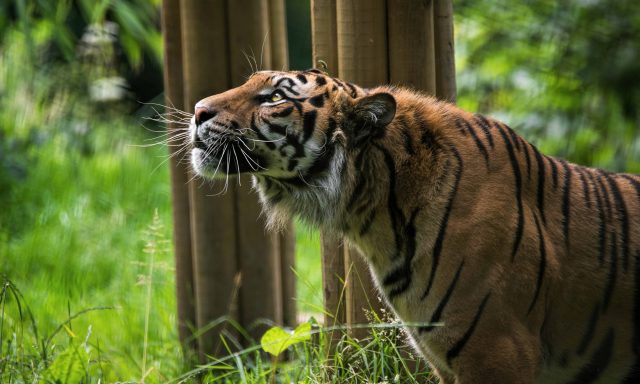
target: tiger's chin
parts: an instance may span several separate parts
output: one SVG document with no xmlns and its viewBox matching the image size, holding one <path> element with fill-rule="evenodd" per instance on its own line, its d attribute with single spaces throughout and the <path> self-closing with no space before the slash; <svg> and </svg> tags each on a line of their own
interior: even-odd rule
<svg viewBox="0 0 640 384">
<path fill-rule="evenodd" d="M 245 154 L 241 154 L 241 158 L 236 157 L 239 156 L 232 152 L 219 157 L 208 153 L 205 149 L 194 147 L 191 151 L 191 166 L 196 175 L 200 176 L 207 179 L 226 179 L 231 176 L 238 176 L 242 174 L 255 174 L 263 172 L 266 168 L 262 165 L 263 161 L 255 156 L 249 157 Z"/>
</svg>

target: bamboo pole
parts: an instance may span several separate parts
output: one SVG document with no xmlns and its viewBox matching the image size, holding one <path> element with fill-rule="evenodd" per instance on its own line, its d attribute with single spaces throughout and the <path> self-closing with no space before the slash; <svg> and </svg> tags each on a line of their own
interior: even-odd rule
<svg viewBox="0 0 640 384">
<path fill-rule="evenodd" d="M 237 293 L 237 281 L 236 274 L 238 267 L 236 259 L 235 227 L 228 224 L 234 222 L 234 195 L 229 193 L 216 196 L 221 188 L 220 183 L 209 183 L 196 178 L 190 184 L 191 218 L 195 300 L 196 308 L 196 326 L 201 332 L 198 337 L 198 343 L 200 359 L 204 362 L 207 355 L 222 353 L 220 335 L 227 330 L 220 326 L 207 329 L 213 321 L 229 315 L 233 317 L 234 297 Z M 226 21 L 224 15 L 225 4 L 223 0 L 182 0 L 180 4 L 184 67 L 184 93 L 185 107 L 190 108 L 201 98 L 226 90 L 229 86 L 228 77 L 229 70 L 227 59 L 218 53 L 227 51 Z"/>
<path fill-rule="evenodd" d="M 168 146 L 171 158 L 169 163 L 171 179 L 173 218 L 173 242 L 175 259 L 176 279 L 176 290 L 179 338 L 185 350 L 196 349 L 195 340 L 190 339 L 191 331 L 196 325 L 193 285 L 193 266 L 192 262 L 188 180 L 189 176 L 188 167 L 182 159 L 182 155 L 176 153 L 180 147 Z M 164 78 L 165 104 L 184 111 L 183 75 L 180 13 L 179 0 L 163 0 L 162 7 L 162 24 L 164 47 Z M 176 143 L 173 139 L 182 127 L 172 122 L 167 124 L 170 137 L 169 142 Z"/>
<path fill-rule="evenodd" d="M 455 59 L 454 54 L 453 8 L 451 0 L 435 0 L 434 10 L 435 32 L 436 81 L 436 96 L 441 99 L 450 101 L 455 103 L 456 99 Z"/>
<path fill-rule="evenodd" d="M 387 16 L 389 47 L 389 82 L 393 84 L 408 86 L 423 90 L 432 95 L 436 95 L 436 64 L 434 42 L 433 0 L 388 0 L 388 12 Z"/>
<path fill-rule="evenodd" d="M 295 261 L 295 229 L 291 221 L 282 232 L 277 234 L 277 249 L 276 251 L 279 255 L 279 280 L 281 283 L 279 296 L 280 302 L 279 307 L 282 307 L 282 323 L 285 325 L 294 325 L 296 322 L 296 277 L 294 273 Z M 272 0 L 268 2 L 269 6 L 269 35 L 271 40 L 272 58 L 271 68 L 275 70 L 285 70 L 289 68 L 285 4 L 283 0 Z"/>
<path fill-rule="evenodd" d="M 268 319 L 282 324 L 285 316 L 284 307 L 286 302 L 287 320 L 294 320 L 295 315 L 293 274 L 290 267 L 285 268 L 286 264 L 293 264 L 293 239 L 289 236 L 276 233 L 267 233 L 265 229 L 266 222 L 255 193 L 251 190 L 249 178 L 242 178 L 241 185 L 236 186 L 236 226 L 238 255 L 243 276 L 243 284 L 240 293 L 241 323 L 250 327 L 250 332 L 255 339 L 259 338 L 265 330 L 266 324 L 253 327 L 257 320 Z M 254 56 L 259 69 L 271 69 L 276 61 L 281 68 L 287 64 L 284 7 L 283 1 L 269 3 L 264 0 L 237 0 L 228 2 L 229 38 L 232 43 L 229 52 L 232 86 L 240 85 L 250 73 L 247 69 L 247 62 L 243 50 Z M 273 43 L 279 45 L 274 49 Z M 275 25 L 271 26 L 272 19 Z"/>
<path fill-rule="evenodd" d="M 323 232 L 321 238 L 323 302 L 325 311 L 324 322 L 325 326 L 341 325 L 346 323 L 346 300 L 343 296 L 345 276 L 345 251 L 342 243 L 342 239 L 329 233 Z M 311 4 L 312 48 L 314 66 L 326 71 L 334 76 L 338 75 L 337 31 L 336 26 L 336 0 L 312 0 Z M 336 332 L 332 334 L 333 340 L 328 344 L 333 346 L 340 337 L 340 333 Z"/>
<path fill-rule="evenodd" d="M 272 52 L 272 56 L 271 69 L 278 70 L 285 70 L 289 68 L 288 54 L 287 31 L 287 24 L 284 0 L 268 0 L 269 10 L 269 35 Z"/>
<path fill-rule="evenodd" d="M 388 81 L 387 41 L 386 32 L 386 0 L 336 0 L 336 9 L 337 44 L 339 77 L 345 80 L 353 82 L 365 87 L 372 87 Z"/>
<path fill-rule="evenodd" d="M 386 28 L 380 28 L 386 25 L 386 0 L 336 0 L 336 9 L 337 44 L 339 76 L 344 80 L 356 83 L 362 86 L 370 87 L 388 82 L 388 69 Z M 355 249 L 349 249 L 345 256 L 345 269 L 347 286 L 346 297 L 346 324 L 359 324 L 368 323 L 366 311 L 379 309 L 376 299 L 372 293 L 377 292 L 373 285 L 367 264 Z M 350 331 L 354 337 L 362 337 L 368 335 L 368 330 L 361 328 Z"/>
<path fill-rule="evenodd" d="M 345 279 L 345 250 L 341 238 L 326 232 L 322 232 L 321 238 L 322 273 L 323 291 L 323 301 L 325 313 L 324 318 L 324 325 L 328 327 L 346 324 L 347 319 L 346 316 Z M 340 332 L 333 332 L 330 336 L 329 346 L 334 347 L 336 343 L 341 337 Z"/>
<path fill-rule="evenodd" d="M 334 76 L 338 76 L 338 60 L 337 39 L 336 16 L 336 0 L 311 0 L 311 6 L 312 48 L 313 66 L 323 70 Z"/>
</svg>

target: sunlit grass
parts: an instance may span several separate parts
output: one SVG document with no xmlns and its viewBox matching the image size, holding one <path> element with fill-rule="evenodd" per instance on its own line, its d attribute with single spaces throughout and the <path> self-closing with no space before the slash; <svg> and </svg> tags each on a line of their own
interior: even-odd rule
<svg viewBox="0 0 640 384">
<path fill-rule="evenodd" d="M 166 167 L 161 167 L 151 174 L 167 152 L 163 147 L 142 149 L 129 145 L 143 139 L 141 134 L 129 134 L 124 138 L 116 136 L 138 127 L 110 126 L 103 125 L 94 128 L 102 130 L 93 137 L 96 152 L 88 156 L 67 148 L 56 139 L 42 146 L 36 159 L 27 169 L 27 178 L 12 188 L 8 213 L 18 224 L 5 226 L 0 247 L 0 272 L 21 289 L 24 300 L 31 310 L 40 337 L 47 337 L 73 313 L 97 307 L 109 308 L 85 313 L 67 324 L 52 341 L 49 354 L 62 353 L 58 344 L 67 345 L 66 337 L 75 340 L 83 339 L 100 350 L 107 363 L 103 364 L 100 371 L 105 380 L 139 380 L 146 375 L 148 382 L 161 382 L 179 372 L 182 364 L 176 332 L 173 262 L 169 244 L 165 242 L 155 253 L 152 290 L 147 291 L 149 254 L 144 253 L 146 231 L 157 209 L 159 223 L 170 223 L 169 182 Z M 149 299 L 151 313 L 145 345 L 145 308 Z M 170 224 L 156 230 L 163 239 L 170 239 Z M 145 352 L 150 362 L 143 371 Z M 6 338 L 12 336 L 7 327 L 4 331 Z M 8 325 L 11 311 L 3 318 Z M 33 340 L 24 339 L 25 345 L 33 344 Z"/>
</svg>

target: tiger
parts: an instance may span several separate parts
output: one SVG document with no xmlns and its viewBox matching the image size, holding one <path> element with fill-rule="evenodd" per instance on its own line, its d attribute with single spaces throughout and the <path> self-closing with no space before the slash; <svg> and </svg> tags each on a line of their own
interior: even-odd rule
<svg viewBox="0 0 640 384">
<path fill-rule="evenodd" d="M 250 173 L 270 226 L 276 228 L 294 216 L 322 230 L 342 235 L 363 254 L 382 296 L 408 331 L 412 344 L 429 363 L 441 383 L 640 383 L 640 176 L 581 166 L 544 154 L 501 121 L 465 111 L 446 101 L 400 86 L 365 88 L 314 69 L 305 71 L 258 71 L 241 86 L 203 99 L 196 104 L 190 127 L 191 164 L 196 174 L 209 179 Z"/>
</svg>

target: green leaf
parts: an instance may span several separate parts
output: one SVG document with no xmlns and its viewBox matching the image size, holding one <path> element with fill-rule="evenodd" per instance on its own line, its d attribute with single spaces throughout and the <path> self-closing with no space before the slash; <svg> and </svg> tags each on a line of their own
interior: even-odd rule
<svg viewBox="0 0 640 384">
<path fill-rule="evenodd" d="M 261 338 L 261 345 L 264 350 L 274 356 L 278 356 L 289 347 L 296 344 L 306 341 L 310 339 L 311 324 L 308 322 L 300 324 L 292 333 L 290 333 L 279 327 L 275 326 L 268 330 Z"/>
</svg>

